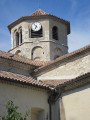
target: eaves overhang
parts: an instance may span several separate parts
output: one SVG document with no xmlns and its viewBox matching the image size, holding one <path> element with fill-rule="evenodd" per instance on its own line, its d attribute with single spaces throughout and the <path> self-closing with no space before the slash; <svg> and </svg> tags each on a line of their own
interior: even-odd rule
<svg viewBox="0 0 90 120">
<path fill-rule="evenodd" d="M 62 93 L 76 89 L 82 87 L 86 85 L 89 85 L 90 83 L 90 72 L 89 72 L 87 73 L 86 73 L 75 78 L 65 82 L 62 84 L 57 85 L 56 88 L 57 89 L 61 92 L 62 90 Z"/>
<path fill-rule="evenodd" d="M 50 14 L 48 14 L 46 15 L 31 16 L 23 16 L 16 20 L 10 24 L 8 26 L 9 31 L 11 32 L 11 29 L 16 25 L 26 20 L 31 20 L 44 19 L 53 19 L 60 22 L 64 24 L 66 24 L 67 28 L 67 34 L 70 34 L 70 22 L 55 16 Z"/>
</svg>

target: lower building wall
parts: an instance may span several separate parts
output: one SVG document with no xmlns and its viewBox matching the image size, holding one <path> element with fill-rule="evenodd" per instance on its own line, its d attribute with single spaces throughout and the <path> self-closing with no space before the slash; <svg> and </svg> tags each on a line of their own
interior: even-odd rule
<svg viewBox="0 0 90 120">
<path fill-rule="evenodd" d="M 49 117 L 49 107 L 47 99 L 48 99 L 48 95 L 47 92 L 41 89 L 34 88 L 28 87 L 27 88 L 25 87 L 17 86 L 4 83 L 0 83 L 0 116 L 2 116 L 6 115 L 6 111 L 5 104 L 7 104 L 8 100 L 11 100 L 15 103 L 13 104 L 19 106 L 19 107 L 18 111 L 22 113 L 24 115 L 26 111 L 27 110 L 31 110 L 30 113 L 29 117 L 28 118 L 27 120 L 31 120 L 30 119 L 32 115 L 31 114 L 33 112 L 37 112 L 37 114 L 40 110 L 42 114 L 43 112 L 43 118 L 42 116 L 41 118 L 42 115 L 39 115 L 40 117 L 40 120 L 43 119 L 41 120 L 46 120 L 47 118 L 48 115 Z"/>
<path fill-rule="evenodd" d="M 90 85 L 88 85 L 83 87 L 67 92 L 62 95 L 62 97 L 59 102 L 60 104 L 60 120 L 90 120 Z"/>
</svg>

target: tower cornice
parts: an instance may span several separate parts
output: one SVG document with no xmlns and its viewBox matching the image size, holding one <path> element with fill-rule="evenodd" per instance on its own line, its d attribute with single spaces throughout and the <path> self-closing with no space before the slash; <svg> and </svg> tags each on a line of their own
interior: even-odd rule
<svg viewBox="0 0 90 120">
<path fill-rule="evenodd" d="M 66 20 L 60 18 L 50 14 L 43 14 L 39 15 L 35 15 L 27 16 L 23 16 L 16 20 L 10 24 L 8 26 L 9 31 L 11 32 L 11 30 L 13 27 L 21 22 L 25 21 L 26 20 L 35 20 L 39 19 L 37 20 L 42 19 L 54 19 L 54 20 L 62 23 L 67 25 L 67 34 L 70 34 L 70 22 Z"/>
</svg>

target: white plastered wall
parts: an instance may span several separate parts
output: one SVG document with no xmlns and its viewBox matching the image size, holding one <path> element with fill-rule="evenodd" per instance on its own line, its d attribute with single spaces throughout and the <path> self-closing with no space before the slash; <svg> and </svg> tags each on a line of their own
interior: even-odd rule
<svg viewBox="0 0 90 120">
<path fill-rule="evenodd" d="M 6 114 L 5 106 L 4 105 L 9 101 L 7 100 L 11 100 L 15 103 L 13 104 L 19 106 L 19 112 L 22 112 L 20 113 L 25 114 L 26 109 L 27 110 L 31 110 L 31 108 L 39 108 L 44 110 L 45 114 L 44 118 L 45 116 L 45 119 L 48 113 L 49 115 L 49 107 L 47 99 L 48 99 L 48 95 L 47 92 L 43 91 L 45 90 L 39 89 L 35 89 L 28 87 L 30 88 L 27 88 L 19 86 L 11 85 L 3 83 L 0 82 L 0 97 L 1 95 L 0 100 L 0 116 L 2 116 Z M 28 120 L 30 120 L 30 116 L 29 114 Z"/>
<path fill-rule="evenodd" d="M 90 84 L 83 87 L 79 88 L 78 88 L 74 90 L 67 92 L 62 95 L 62 99 L 60 99 L 60 117 L 61 119 L 59 120 L 90 120 Z"/>
</svg>

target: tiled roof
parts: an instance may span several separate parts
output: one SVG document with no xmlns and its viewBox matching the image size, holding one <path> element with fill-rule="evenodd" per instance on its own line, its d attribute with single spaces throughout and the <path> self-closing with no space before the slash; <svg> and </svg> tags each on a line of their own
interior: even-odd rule
<svg viewBox="0 0 90 120">
<path fill-rule="evenodd" d="M 30 76 L 30 77 L 19 74 L 14 73 L 5 71 L 1 71 L 0 69 L 0 80 L 3 81 L 16 83 L 24 85 L 26 85 L 34 87 L 39 88 L 50 90 L 51 87 L 60 88 L 67 85 L 77 82 L 81 81 L 80 80 L 84 81 L 81 83 L 86 84 L 87 82 L 85 79 L 85 78 L 89 77 L 88 81 L 89 84 L 90 82 L 90 72 L 83 75 L 77 77 L 73 79 L 69 79 L 55 80 L 50 80 L 38 81 L 33 78 Z M 78 84 L 81 85 L 82 87 L 82 84 Z M 75 85 L 77 85 L 76 83 Z"/>
<path fill-rule="evenodd" d="M 61 87 L 67 84 L 72 84 L 70 83 L 79 82 L 77 81 L 82 80 L 86 78 L 86 77 L 90 77 L 90 72 L 89 72 L 87 73 L 86 73 L 75 78 L 71 79 L 65 79 L 51 80 L 41 80 L 42 82 L 53 87 L 57 87 L 55 88 L 60 87 Z M 90 78 L 89 81 L 90 83 Z"/>
<path fill-rule="evenodd" d="M 20 56 L 16 55 L 13 56 L 13 54 L 6 52 L 0 51 L 0 58 L 11 59 L 14 61 L 20 62 L 26 64 L 32 65 L 35 66 L 39 66 L 37 67 L 44 65 L 48 63 L 49 62 L 39 61 L 34 61 Z M 9 57 L 12 56 L 14 57 Z"/>
<path fill-rule="evenodd" d="M 34 74 L 37 74 L 47 69 L 49 69 L 55 65 L 56 64 L 61 63 L 68 60 L 73 58 L 74 57 L 82 54 L 88 52 L 86 51 L 90 51 L 90 44 L 86 46 L 73 52 L 66 54 L 60 57 L 55 60 L 52 61 L 46 65 L 40 67 L 34 70 Z"/>
<path fill-rule="evenodd" d="M 37 16 L 42 15 L 46 15 L 48 14 L 40 9 L 37 10 L 29 16 Z"/>
<path fill-rule="evenodd" d="M 49 85 L 53 87 L 57 87 L 56 86 L 64 83 L 68 81 L 70 81 L 70 79 L 61 79 L 59 80 L 41 80 L 42 82 Z"/>
<path fill-rule="evenodd" d="M 64 82 L 65 83 L 62 83 L 56 86 L 58 90 L 59 87 L 60 88 L 64 88 L 65 87 L 67 92 L 67 90 L 71 90 L 77 88 L 82 87 L 82 86 L 90 84 L 90 72 L 89 72 L 87 73 L 86 73 L 77 77 Z"/>
<path fill-rule="evenodd" d="M 12 82 L 19 83 L 26 85 L 35 86 L 33 87 L 45 88 L 43 89 L 47 88 L 48 90 L 49 86 L 50 85 L 47 85 L 44 83 L 40 81 L 38 81 L 31 77 L 26 76 L 19 74 L 14 73 L 5 71 L 1 71 L 0 69 L 0 79 L 3 80 Z"/>
</svg>

